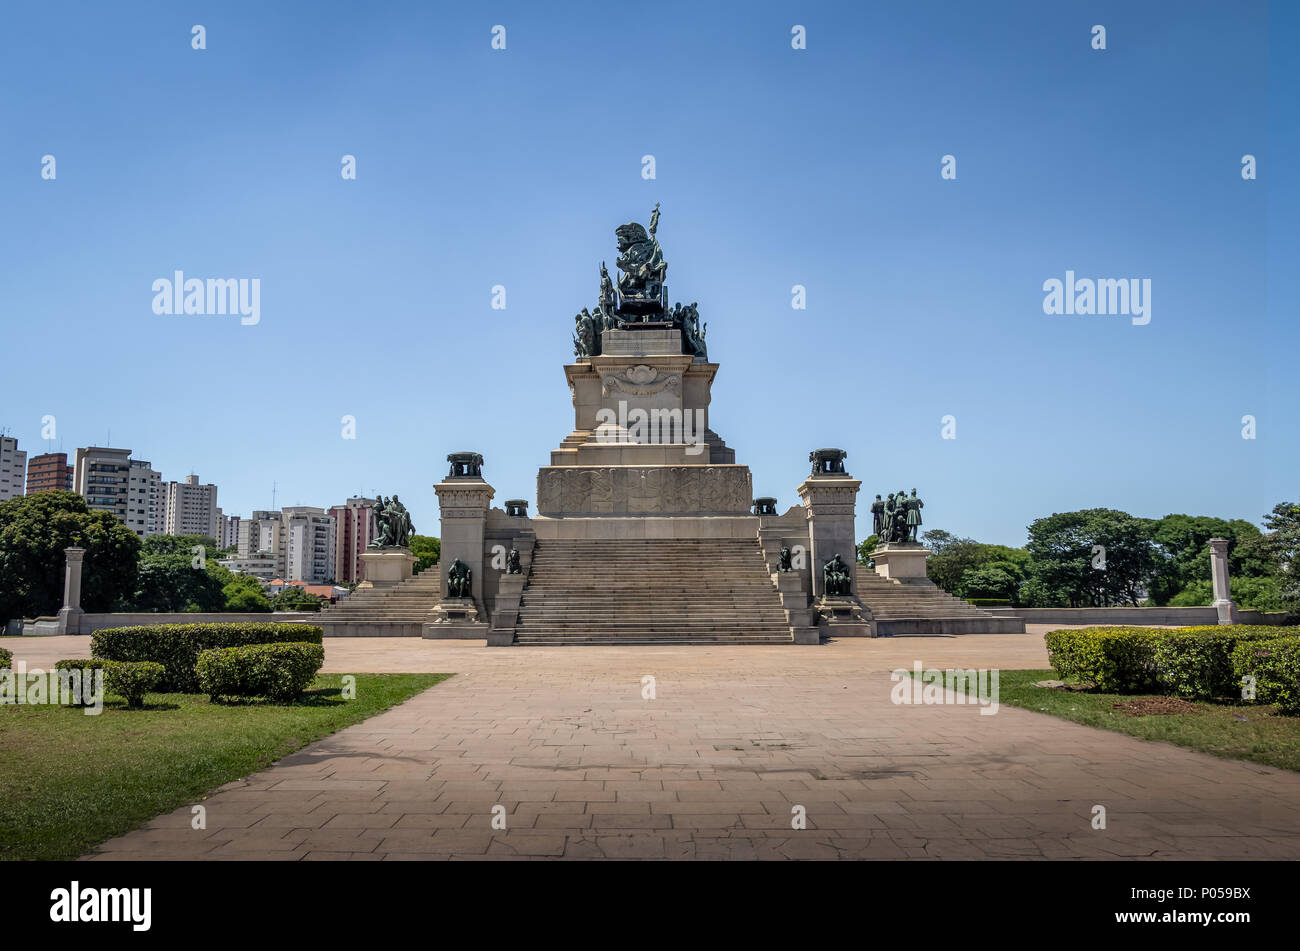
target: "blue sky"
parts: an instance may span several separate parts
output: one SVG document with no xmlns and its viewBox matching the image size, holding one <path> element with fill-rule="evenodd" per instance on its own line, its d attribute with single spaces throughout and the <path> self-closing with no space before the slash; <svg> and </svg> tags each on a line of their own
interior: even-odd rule
<svg viewBox="0 0 1300 951">
<path fill-rule="evenodd" d="M 355 493 L 400 493 L 421 532 L 437 533 L 436 483 L 451 450 L 479 450 L 498 498 L 535 497 L 535 472 L 574 424 L 564 375 L 574 311 L 596 301 L 599 261 L 615 259 L 613 228 L 663 203 L 660 230 L 673 300 L 697 301 L 718 363 L 710 423 L 753 471 L 755 492 L 793 505 L 811 447 L 842 446 L 866 496 L 917 486 L 928 524 L 995 543 L 1022 544 L 1028 522 L 1051 512 L 1106 505 L 1147 517 L 1182 512 L 1254 519 L 1297 492 L 1296 191 L 1288 157 L 1296 154 L 1295 6 L 1257 3 L 660 3 L 654 4 L 31 4 L 10 10 L 0 48 L 0 366 L 0 423 L 31 453 L 42 451 L 41 416 L 56 416 L 60 449 L 113 441 L 177 480 L 192 471 L 217 484 L 227 514 L 286 504 L 332 505 Z M 261 278 L 261 321 L 153 314 L 151 282 L 180 269 L 188 276 Z M 1070 269 L 1082 277 L 1151 279 L 1151 319 L 1045 316 L 1042 283 Z M 1259 180 L 1242 181 L 1241 155 L 1257 156 Z M 1092 25 L 1107 26 L 1107 50 L 1090 49 Z M 940 179 L 942 155 L 957 157 L 957 180 Z M 191 25 L 205 25 L 207 50 L 191 50 Z M 807 50 L 791 50 L 792 25 L 807 27 Z M 342 155 L 356 155 L 357 180 L 340 178 Z M 1258 418 L 1258 439 L 1241 439 L 1242 415 Z M 792 285 L 807 287 L 807 310 L 791 309 Z M 506 26 L 506 50 L 490 49 L 493 25 Z M 642 155 L 656 156 L 656 180 L 641 179 Z M 955 415 L 957 439 L 941 439 L 941 417 Z M 56 156 L 57 179 L 41 180 L 44 154 Z M 356 416 L 356 440 L 341 438 L 343 415 Z M 507 290 L 505 311 L 490 308 L 495 284 Z"/>
</svg>

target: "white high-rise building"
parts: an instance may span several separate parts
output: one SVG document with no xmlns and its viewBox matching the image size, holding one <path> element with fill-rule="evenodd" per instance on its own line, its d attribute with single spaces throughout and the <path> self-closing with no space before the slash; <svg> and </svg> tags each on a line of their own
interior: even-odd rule
<svg viewBox="0 0 1300 951">
<path fill-rule="evenodd" d="M 163 488 L 161 473 L 153 469 L 148 461 L 131 459 L 129 463 L 128 502 L 128 516 L 126 524 L 142 537 L 164 533 Z"/>
<path fill-rule="evenodd" d="M 284 530 L 285 566 L 284 581 L 304 581 L 310 584 L 322 584 L 334 578 L 335 533 L 335 519 L 323 509 L 309 506 L 286 507 L 281 511 Z"/>
<path fill-rule="evenodd" d="M 0 436 L 0 501 L 24 495 L 25 487 L 27 455 L 26 451 L 18 450 L 16 437 Z"/>
<path fill-rule="evenodd" d="M 76 449 L 73 483 L 74 490 L 85 497 L 90 510 L 112 512 L 126 526 L 142 538 L 163 532 L 161 474 L 152 468 L 148 461 L 131 459 L 131 450 L 102 447 L 88 447 Z"/>
<path fill-rule="evenodd" d="M 218 533 L 217 512 L 217 486 L 213 484 L 200 484 L 198 476 L 191 474 L 182 483 L 170 482 L 166 484 L 165 497 L 165 532 L 170 535 L 201 535 L 216 538 Z"/>
</svg>

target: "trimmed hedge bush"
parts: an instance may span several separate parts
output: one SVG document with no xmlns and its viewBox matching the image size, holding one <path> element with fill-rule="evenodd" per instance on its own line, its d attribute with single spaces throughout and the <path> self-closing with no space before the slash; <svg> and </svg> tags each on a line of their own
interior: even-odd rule
<svg viewBox="0 0 1300 951">
<path fill-rule="evenodd" d="M 1240 643 L 1295 635 L 1297 629 L 1262 626 L 1233 625 L 1229 626 L 1195 626 L 1158 632 L 1153 655 L 1159 681 L 1167 693 L 1194 699 L 1241 698 L 1240 677 L 1234 673 L 1233 650 Z"/>
<path fill-rule="evenodd" d="M 966 599 L 969 604 L 979 607 L 1007 607 L 1011 606 L 1011 602 L 1009 598 L 976 597 Z"/>
<path fill-rule="evenodd" d="M 5 648 L 0 648 L 0 670 L 12 668 L 13 653 Z"/>
<path fill-rule="evenodd" d="M 195 667 L 200 653 L 207 650 L 271 643 L 322 643 L 323 631 L 319 626 L 265 622 L 240 622 L 236 623 L 170 624 L 100 629 L 91 636 L 92 657 L 107 660 L 136 662 L 147 661 L 162 664 L 166 671 L 156 691 L 195 693 L 200 689 Z"/>
<path fill-rule="evenodd" d="M 81 693 L 73 696 L 70 706 L 81 707 L 89 705 L 84 700 L 92 699 L 86 695 L 87 671 L 102 670 L 105 666 L 105 661 L 90 659 L 66 659 L 57 661 L 54 666 L 55 672 L 68 671 L 80 671 Z M 69 682 L 68 689 L 72 686 Z"/>
<path fill-rule="evenodd" d="M 1075 679 L 1093 684 L 1099 691 L 1107 693 L 1153 692 L 1158 685 L 1154 653 L 1155 641 L 1163 632 L 1153 628 L 1133 627 L 1096 627 L 1081 629 L 1051 631 L 1045 636 L 1051 665 L 1062 679 Z"/>
<path fill-rule="evenodd" d="M 1289 716 L 1300 716 L 1300 636 L 1290 636 L 1267 640 L 1252 640 L 1237 644 L 1231 653 L 1234 675 L 1240 679 L 1249 676 L 1255 678 L 1256 702 L 1277 704 L 1279 713 Z"/>
<path fill-rule="evenodd" d="M 310 685 L 323 664 L 324 650 L 320 644 L 275 643 L 269 644 L 208 650 L 200 653 L 196 666 L 197 677 L 201 688 L 214 702 L 223 697 L 263 697 L 276 702 L 293 702 Z"/>
<path fill-rule="evenodd" d="M 105 690 L 126 699 L 128 708 L 142 708 L 145 694 L 155 691 L 166 675 L 163 664 L 152 662 L 104 661 Z"/>
</svg>

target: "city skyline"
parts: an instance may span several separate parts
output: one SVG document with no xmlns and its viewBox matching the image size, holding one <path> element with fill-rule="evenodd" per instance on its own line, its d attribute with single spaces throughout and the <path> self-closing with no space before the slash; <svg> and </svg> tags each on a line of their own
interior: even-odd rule
<svg viewBox="0 0 1300 951">
<path fill-rule="evenodd" d="M 9 134 L 0 159 L 0 197 L 17 225 L 0 241 L 10 272 L 6 345 L 20 356 L 0 419 L 28 453 L 100 444 L 107 432 L 165 473 L 199 471 L 219 486 L 227 515 L 297 504 L 330 507 L 353 495 L 400 494 L 421 534 L 438 535 L 435 493 L 449 451 L 478 450 L 498 497 L 536 499 L 536 470 L 570 430 L 562 364 L 571 361 L 572 314 L 595 303 L 600 262 L 614 263 L 614 228 L 660 204 L 671 299 L 698 303 L 720 371 L 709 422 L 754 474 L 754 492 L 791 507 L 811 448 L 842 447 L 866 498 L 916 485 L 926 500 L 925 527 L 1020 546 L 1029 522 L 1054 512 L 1107 506 L 1154 519 L 1173 512 L 1259 520 L 1294 489 L 1300 390 L 1285 360 L 1299 342 L 1285 277 L 1295 256 L 1295 197 L 1270 181 L 1276 159 L 1295 147 L 1295 125 L 1280 120 L 1296 77 L 1277 25 L 1295 13 L 1259 5 L 1196 4 L 1174 23 L 1145 7 L 1011 4 L 970 11 L 801 11 L 760 3 L 745 17 L 671 3 L 637 27 L 646 67 L 633 100 L 591 75 L 618 76 L 632 54 L 606 41 L 634 24 L 618 9 L 585 19 L 510 4 L 490 14 L 396 8 L 361 24 L 327 3 L 300 44 L 301 16 L 271 10 L 159 8 L 134 20 L 92 8 L 56 30 L 53 10 L 18 10 L 13 34 L 33 37 L 0 64 L 13 97 L 0 111 Z M 260 318 L 156 315 L 153 283 L 179 272 L 202 279 L 260 280 Z M 1079 278 L 1150 281 L 1148 321 L 1045 314 L 1045 281 Z M 56 390 L 39 385 L 55 367 L 114 366 L 112 380 L 75 372 Z M 1107 24 L 1107 49 L 1090 48 L 1092 24 Z M 207 49 L 190 48 L 192 23 L 206 25 Z M 58 420 L 53 446 L 39 438 L 45 415 Z M 793 23 L 806 24 L 807 49 L 791 48 Z M 508 29 L 506 50 L 490 48 L 495 23 Z M 1258 179 L 1242 179 L 1245 154 L 1258 160 Z M 45 154 L 57 158 L 57 178 L 40 177 Z M 1257 438 L 1242 439 L 1243 416 L 1255 417 Z M 340 176 L 343 157 L 354 156 L 356 180 Z M 791 308 L 794 287 L 805 288 L 806 310 Z M 655 179 L 643 179 L 643 156 L 654 155 Z M 956 180 L 942 178 L 946 155 L 955 157 Z M 1168 161 L 1147 157 L 1158 140 Z"/>
</svg>

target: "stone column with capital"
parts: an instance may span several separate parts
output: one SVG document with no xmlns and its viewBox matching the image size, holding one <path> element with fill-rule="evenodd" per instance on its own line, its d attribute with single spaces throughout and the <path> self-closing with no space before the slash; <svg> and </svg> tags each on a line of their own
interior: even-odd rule
<svg viewBox="0 0 1300 951">
<path fill-rule="evenodd" d="M 485 529 L 489 508 L 496 491 L 481 476 L 482 457 L 472 453 L 453 453 L 448 458 L 452 463 L 451 472 L 446 479 L 434 486 L 439 502 L 441 518 L 440 601 L 434 612 L 432 621 L 424 625 L 423 634 L 427 637 L 446 637 L 487 636 L 486 610 L 483 598 L 484 549 Z M 457 559 L 470 568 L 471 598 L 449 598 L 448 593 L 448 570 Z"/>
<path fill-rule="evenodd" d="M 874 624 L 870 619 L 870 613 L 857 598 L 855 522 L 856 497 L 861 483 L 846 471 L 843 460 L 848 455 L 842 449 L 821 449 L 809 454 L 814 470 L 797 488 L 804 509 L 808 530 L 812 591 L 815 609 L 820 616 L 823 636 L 874 636 Z M 847 567 L 850 586 L 848 595 L 827 595 L 823 567 L 838 554 Z"/>
<path fill-rule="evenodd" d="M 65 581 L 63 604 L 58 614 L 58 634 L 80 634 L 80 622 L 83 612 L 80 606 L 82 571 L 86 549 L 78 547 L 70 547 L 65 550 Z"/>
<path fill-rule="evenodd" d="M 1230 625 L 1238 623 L 1238 608 L 1231 599 L 1228 560 L 1228 550 L 1229 540 L 1224 538 L 1211 538 L 1208 543 L 1211 557 L 1211 569 L 1214 603 L 1218 616 L 1218 625 Z"/>
</svg>

